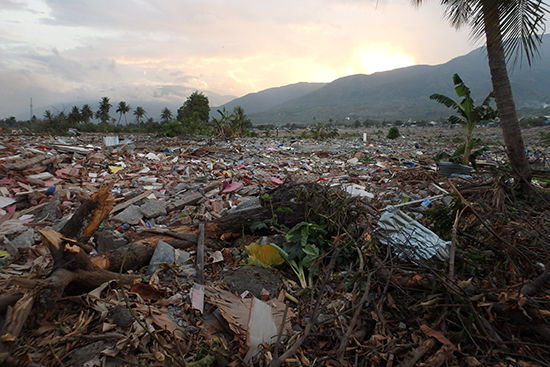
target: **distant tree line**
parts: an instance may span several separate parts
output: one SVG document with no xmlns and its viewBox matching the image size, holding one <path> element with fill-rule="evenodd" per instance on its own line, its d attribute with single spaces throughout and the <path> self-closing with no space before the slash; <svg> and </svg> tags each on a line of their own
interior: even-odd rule
<svg viewBox="0 0 550 367">
<path fill-rule="evenodd" d="M 119 101 L 115 111 L 118 115 L 118 120 L 110 115 L 113 105 L 108 97 L 102 97 L 95 112 L 88 103 L 81 107 L 73 106 L 69 112 L 46 110 L 42 118 L 33 117 L 26 121 L 17 121 L 14 116 L 0 121 L 0 127 L 6 129 L 20 129 L 35 133 L 66 135 L 72 128 L 81 132 L 98 133 L 154 133 L 160 135 L 173 137 L 178 136 L 203 135 L 211 136 L 217 135 L 229 138 L 252 135 L 252 122 L 240 106 L 235 107 L 231 113 L 225 110 L 220 111 L 221 117 L 210 120 L 210 109 L 208 97 L 197 91 L 190 95 L 178 110 L 175 116 L 171 110 L 166 107 L 162 110 L 158 120 L 148 116 L 146 110 L 140 106 L 133 109 L 126 101 Z M 128 122 L 128 117 L 130 113 L 135 117 Z M 123 117 L 125 124 L 120 124 Z"/>
<path fill-rule="evenodd" d="M 117 103 L 115 111 L 119 118 L 115 118 L 110 115 L 113 105 L 108 97 L 102 97 L 95 112 L 88 103 L 80 107 L 74 106 L 67 112 L 46 110 L 41 119 L 34 116 L 31 120 L 19 121 L 13 116 L 0 121 L 0 127 L 4 129 L 20 129 L 35 133 L 66 135 L 71 127 L 81 132 L 118 134 L 119 133 L 146 133 L 172 137 L 199 135 L 229 138 L 244 136 L 253 136 L 276 137 L 283 131 L 292 133 L 297 130 L 302 130 L 298 136 L 304 138 L 325 139 L 338 136 L 337 129 L 379 128 L 389 126 L 405 127 L 410 126 L 431 126 L 433 122 L 424 120 L 379 120 L 371 118 L 339 121 L 330 118 L 321 123 L 320 119 L 314 118 L 311 123 L 264 124 L 254 126 L 242 107 L 238 106 L 231 111 L 224 108 L 217 110 L 217 114 L 211 117 L 208 97 L 197 91 L 192 93 L 175 113 L 167 107 L 163 108 L 158 119 L 148 116 L 147 112 L 141 105 L 134 108 L 124 101 Z M 519 120 L 522 127 L 548 126 L 548 119 L 544 116 L 535 116 L 532 111 L 525 111 L 526 117 Z M 448 117 L 441 117 L 435 120 L 449 127 Z"/>
</svg>

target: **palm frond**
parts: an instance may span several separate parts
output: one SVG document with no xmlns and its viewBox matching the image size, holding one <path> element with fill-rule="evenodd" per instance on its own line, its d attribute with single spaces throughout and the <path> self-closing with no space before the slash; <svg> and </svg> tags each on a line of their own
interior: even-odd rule
<svg viewBox="0 0 550 367">
<path fill-rule="evenodd" d="M 545 15 L 549 10 L 548 5 L 542 0 L 477 0 L 472 3 L 471 34 L 472 39 L 483 39 L 486 35 L 486 28 L 499 35 L 493 42 L 502 42 L 506 59 L 514 65 L 525 58 L 530 66 L 535 57 L 539 55 L 538 49 L 542 41 L 542 36 L 545 31 Z"/>
<path fill-rule="evenodd" d="M 545 13 L 549 11 L 547 4 L 541 0 L 516 0 L 514 1 L 503 1 L 499 2 L 499 11 L 505 54 L 509 60 L 514 55 L 513 62 L 514 64 L 524 56 L 529 65 L 531 65 L 533 58 L 538 55 L 538 47 L 542 41 L 542 36 L 545 30 L 544 19 Z"/>
<path fill-rule="evenodd" d="M 429 98 L 435 101 L 444 105 L 448 108 L 451 108 L 457 110 L 458 112 L 461 108 L 454 100 L 447 96 L 439 94 L 432 94 Z"/>
<path fill-rule="evenodd" d="M 469 24 L 469 20 L 472 15 L 472 10 L 471 1 L 465 0 L 441 0 L 441 4 L 445 8 L 444 13 L 444 18 L 449 21 L 452 26 L 457 29 L 464 25 Z"/>
<path fill-rule="evenodd" d="M 466 123 L 466 119 L 465 118 L 461 116 L 451 115 L 448 119 L 448 121 L 452 124 L 464 124 Z"/>
</svg>

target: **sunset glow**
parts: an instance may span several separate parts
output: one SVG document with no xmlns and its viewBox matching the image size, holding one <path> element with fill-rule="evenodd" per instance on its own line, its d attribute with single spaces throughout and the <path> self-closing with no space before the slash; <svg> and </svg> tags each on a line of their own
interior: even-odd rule
<svg viewBox="0 0 550 367">
<path fill-rule="evenodd" d="M 203 2 L 174 0 L 156 1 L 150 0 L 128 1 L 98 0 L 94 1 L 0 0 L 2 7 L 0 14 L 0 85 L 10 86 L 0 91 L 0 118 L 28 111 L 28 102 L 31 97 L 35 106 L 62 105 L 80 101 L 94 102 L 105 96 L 114 101 L 135 99 L 169 105 L 180 105 L 185 96 L 199 90 L 207 94 L 215 106 L 252 92 L 302 82 L 330 82 L 350 74 L 369 74 L 421 63 L 431 65 L 446 62 L 475 48 L 468 38 L 468 30 L 456 31 L 442 18 L 440 4 L 428 2 L 419 9 L 402 2 L 382 0 L 376 2 L 356 1 L 313 0 L 268 2 L 259 0 L 229 2 L 220 0 Z"/>
<path fill-rule="evenodd" d="M 362 50 L 357 53 L 365 73 L 370 74 L 377 72 L 386 71 L 414 65 L 414 59 L 411 57 L 401 53 L 391 52 L 386 52 L 382 50 Z"/>
</svg>

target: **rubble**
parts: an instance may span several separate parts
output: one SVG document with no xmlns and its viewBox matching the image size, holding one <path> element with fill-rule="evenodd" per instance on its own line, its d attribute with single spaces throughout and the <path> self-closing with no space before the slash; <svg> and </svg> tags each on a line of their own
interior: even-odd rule
<svg viewBox="0 0 550 367">
<path fill-rule="evenodd" d="M 288 139 L 181 140 L 143 136 L 108 137 L 74 134 L 63 139 L 35 136 L 2 136 L 0 156 L 0 252 L 3 260 L 0 306 L 3 326 L 0 361 L 13 365 L 23 361 L 41 366 L 206 365 L 387 365 L 479 365 L 512 366 L 511 360 L 543 365 L 549 351 L 536 345 L 536 337 L 548 341 L 546 292 L 535 282 L 528 296 L 518 291 L 518 284 L 528 283 L 545 274 L 548 260 L 548 213 L 543 200 L 528 213 L 506 196 L 506 180 L 492 179 L 487 167 L 499 167 L 506 157 L 497 145 L 483 155 L 479 172 L 461 171 L 455 178 L 430 158 L 447 147 L 419 139 L 375 140 L 371 131 L 360 138 L 319 141 Z M 247 265 L 247 249 L 272 243 L 289 254 L 285 261 L 263 267 Z M 303 268 L 304 283 L 286 265 L 293 260 L 297 269 L 305 252 L 316 259 Z M 529 221 L 508 220 L 507 204 L 529 216 Z M 527 341 L 523 348 L 515 339 Z"/>
</svg>

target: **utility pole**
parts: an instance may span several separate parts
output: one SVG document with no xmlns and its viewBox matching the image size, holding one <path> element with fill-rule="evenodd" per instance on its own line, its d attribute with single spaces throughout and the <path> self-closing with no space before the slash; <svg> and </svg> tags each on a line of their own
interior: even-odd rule
<svg viewBox="0 0 550 367">
<path fill-rule="evenodd" d="M 33 116 L 33 109 L 32 100 L 32 96 L 30 99 L 30 120 L 32 120 Z"/>
</svg>

